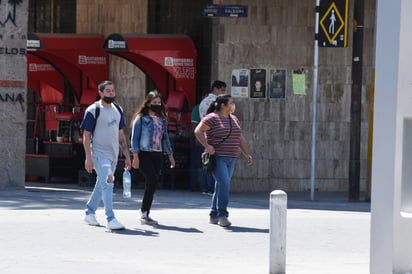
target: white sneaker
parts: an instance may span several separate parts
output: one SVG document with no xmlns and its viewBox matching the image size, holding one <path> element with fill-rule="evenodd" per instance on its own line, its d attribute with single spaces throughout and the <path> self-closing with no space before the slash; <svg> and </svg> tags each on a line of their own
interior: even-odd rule
<svg viewBox="0 0 412 274">
<path fill-rule="evenodd" d="M 113 219 L 109 222 L 107 224 L 106 228 L 107 228 L 111 230 L 121 230 L 125 229 L 125 226 L 118 222 L 116 218 Z"/>
<path fill-rule="evenodd" d="M 85 216 L 84 221 L 90 225 L 93 226 L 100 226 L 100 225 L 96 218 L 94 214 L 89 214 Z"/>
</svg>

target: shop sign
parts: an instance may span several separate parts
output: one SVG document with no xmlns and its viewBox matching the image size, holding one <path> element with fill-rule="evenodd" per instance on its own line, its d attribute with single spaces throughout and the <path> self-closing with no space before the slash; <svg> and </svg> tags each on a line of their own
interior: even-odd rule
<svg viewBox="0 0 412 274">
<path fill-rule="evenodd" d="M 248 6 L 244 5 L 207 5 L 202 11 L 202 16 L 207 17 L 248 17 Z"/>
</svg>

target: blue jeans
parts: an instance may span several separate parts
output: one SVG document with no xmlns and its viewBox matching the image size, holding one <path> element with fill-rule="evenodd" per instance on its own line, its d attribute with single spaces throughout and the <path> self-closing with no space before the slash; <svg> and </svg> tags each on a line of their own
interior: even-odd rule
<svg viewBox="0 0 412 274">
<path fill-rule="evenodd" d="M 205 171 L 203 169 L 202 172 L 202 191 L 205 192 L 212 193 L 214 192 L 215 184 L 215 179 L 211 176 L 207 175 Z"/>
<path fill-rule="evenodd" d="M 111 173 L 114 177 L 114 172 L 116 167 L 116 163 L 108 159 L 93 158 L 94 166 L 97 176 L 96 183 L 92 193 L 86 205 L 86 210 L 85 208 L 86 215 L 95 213 L 102 200 L 103 200 L 104 207 L 106 216 L 108 222 L 115 218 L 113 210 L 113 192 L 114 182 L 108 184 L 108 177 Z"/>
<path fill-rule="evenodd" d="M 213 172 L 213 176 L 215 180 L 215 190 L 212 199 L 210 217 L 213 218 L 228 216 L 227 205 L 228 207 L 230 187 L 231 178 L 233 174 L 236 162 L 236 158 L 228 157 L 216 156 L 216 166 Z"/>
</svg>

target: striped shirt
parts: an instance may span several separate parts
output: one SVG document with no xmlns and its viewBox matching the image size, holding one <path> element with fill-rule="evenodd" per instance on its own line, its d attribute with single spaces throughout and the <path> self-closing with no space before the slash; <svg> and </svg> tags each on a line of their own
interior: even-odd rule
<svg viewBox="0 0 412 274">
<path fill-rule="evenodd" d="M 217 113 L 210 113 L 205 116 L 202 120 L 204 124 L 210 127 L 210 130 L 206 131 L 206 136 L 208 144 L 212 145 L 215 149 L 215 155 L 218 156 L 232 157 L 237 158 L 239 153 L 241 130 L 239 121 L 236 116 L 232 115 L 229 117 L 222 117 Z"/>
</svg>

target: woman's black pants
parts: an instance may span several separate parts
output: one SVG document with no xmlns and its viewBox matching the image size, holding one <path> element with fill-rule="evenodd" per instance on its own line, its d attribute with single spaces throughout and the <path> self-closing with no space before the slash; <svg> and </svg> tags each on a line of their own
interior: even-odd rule
<svg viewBox="0 0 412 274">
<path fill-rule="evenodd" d="M 139 167 L 145 178 L 145 185 L 144 194 L 142 202 L 141 211 L 149 213 L 152 205 L 154 194 L 156 190 L 160 175 L 161 167 L 162 167 L 163 155 L 161 152 L 151 152 L 141 151 L 139 154 Z"/>
</svg>

